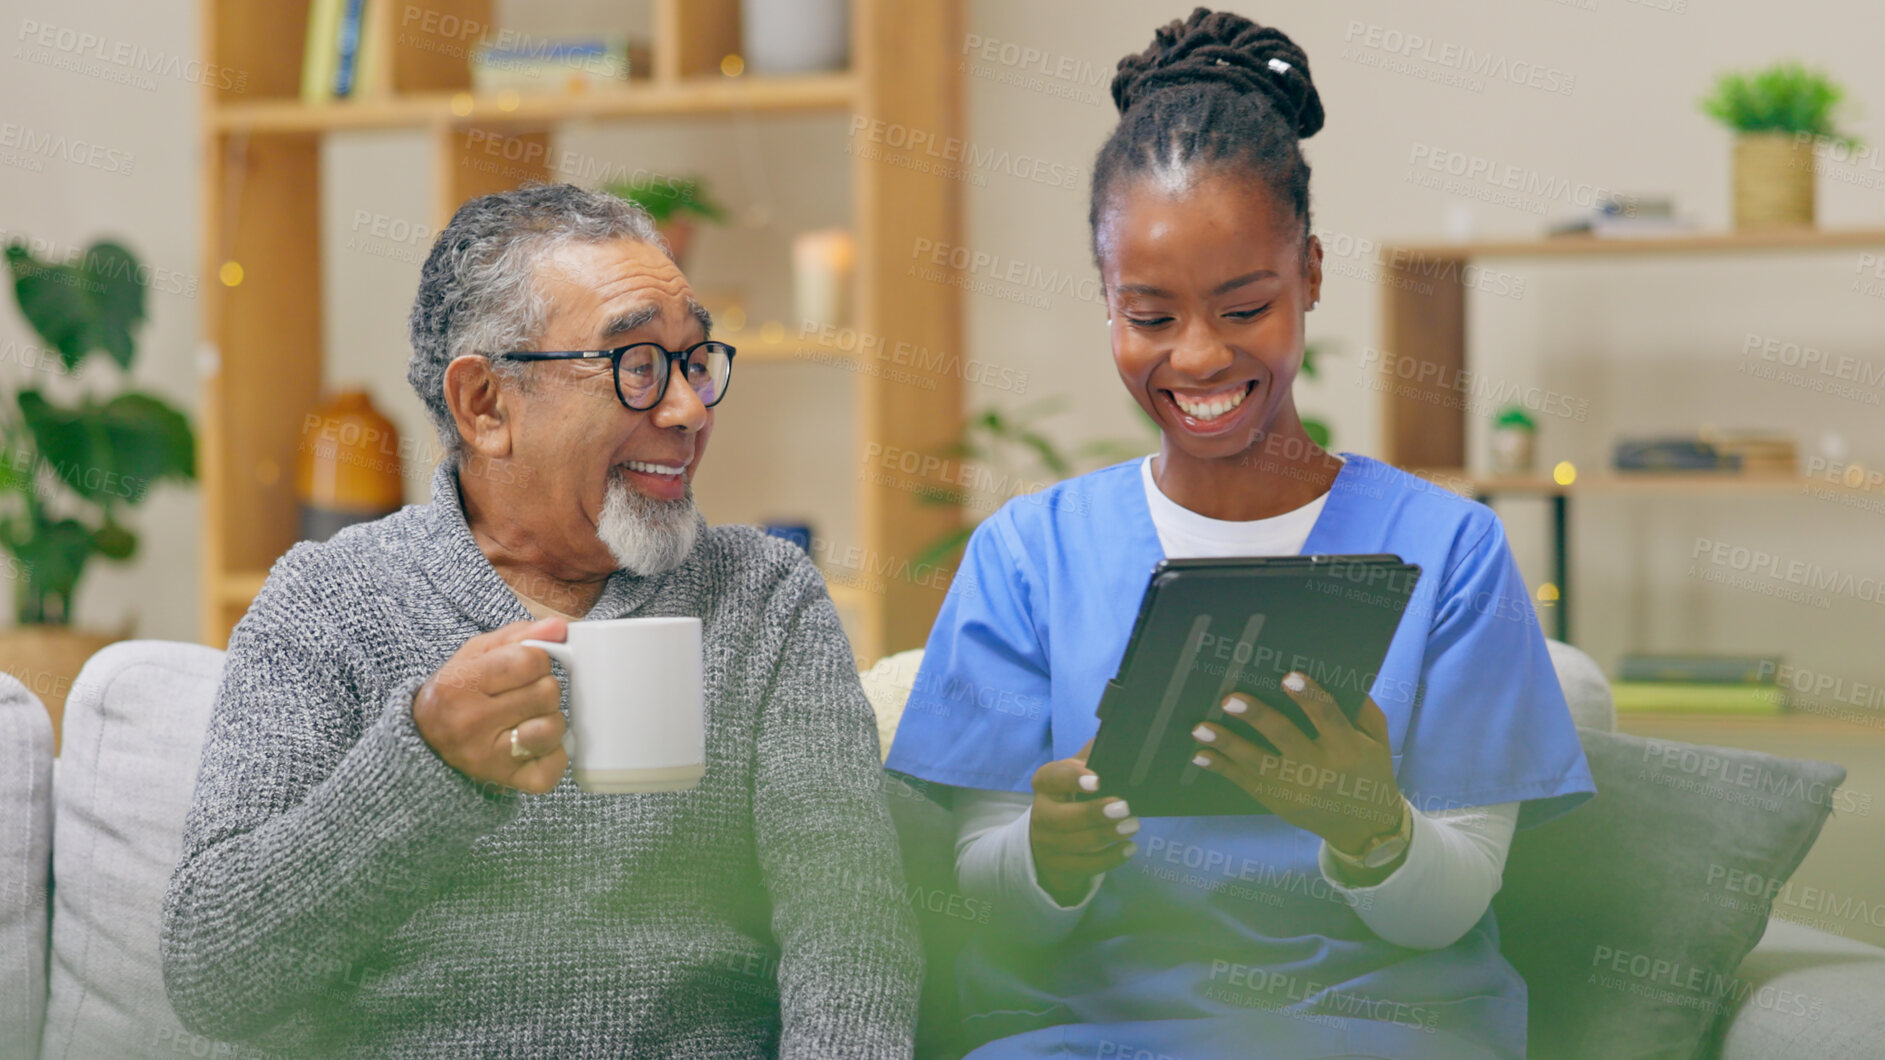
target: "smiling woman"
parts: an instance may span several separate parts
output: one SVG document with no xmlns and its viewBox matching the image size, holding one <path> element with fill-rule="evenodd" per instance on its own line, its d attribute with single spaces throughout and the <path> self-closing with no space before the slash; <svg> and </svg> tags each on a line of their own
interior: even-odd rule
<svg viewBox="0 0 1885 1060">
<path fill-rule="evenodd" d="M 1222 12 L 1164 28 L 1148 52 L 1122 60 L 1112 91 L 1123 118 L 1095 162 L 1089 218 L 1094 251 L 1106 289 L 1116 365 L 1132 396 L 1166 432 L 1158 474 L 1161 487 L 1189 508 L 1222 519 L 1249 520 L 1292 510 L 1327 490 L 1335 462 L 1309 440 L 1294 405 L 1291 387 L 1304 355 L 1303 314 L 1320 299 L 1323 247 L 1311 233 L 1308 166 L 1298 143 L 1321 129 L 1325 116 L 1302 50 L 1280 32 Z M 1248 450 L 1262 438 L 1274 452 L 1298 455 L 1245 467 L 1222 459 Z M 1238 489 L 1232 484 L 1253 474 L 1277 486 L 1293 482 L 1294 489 Z"/>
<path fill-rule="evenodd" d="M 1122 119 L 1095 162 L 1090 216 L 1118 377 L 1162 432 L 1158 455 L 1072 479 L 1003 509 L 978 527 L 931 636 L 887 766 L 951 789 L 962 889 L 997 909 L 995 923 L 964 952 L 962 1012 L 974 1060 L 1071 1054 L 1209 1056 L 1273 1056 L 1511 1057 L 1525 1049 L 1525 984 L 1501 955 L 1490 909 L 1514 826 L 1547 820 L 1588 798 L 1592 784 L 1524 585 L 1492 512 L 1361 455 L 1325 453 L 1305 432 L 1291 393 L 1305 353 L 1304 318 L 1321 294 L 1322 244 L 1310 233 L 1309 170 L 1299 145 L 1324 119 L 1305 54 L 1279 31 L 1202 8 L 1120 63 L 1112 91 Z M 1240 684 L 1194 732 L 1193 763 L 1236 784 L 1271 812 L 1247 817 L 1138 817 L 1086 763 L 1100 700 L 1123 655 L 1148 571 L 1163 558 L 1393 553 L 1425 571 L 1361 708 L 1350 720 L 1301 663 L 1280 682 L 1288 713 Z M 1052 705 L 1028 719 L 980 708 L 979 688 Z"/>
</svg>

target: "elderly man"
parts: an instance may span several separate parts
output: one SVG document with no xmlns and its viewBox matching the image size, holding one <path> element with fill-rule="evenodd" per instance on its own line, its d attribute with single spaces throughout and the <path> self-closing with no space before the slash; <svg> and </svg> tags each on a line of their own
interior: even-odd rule
<svg viewBox="0 0 1885 1060">
<path fill-rule="evenodd" d="M 731 368 L 731 350 L 707 340 L 709 321 L 642 211 L 612 197 L 560 184 L 489 196 L 465 204 L 429 253 L 411 317 L 411 379 L 450 449 L 433 478 L 431 501 L 287 553 L 234 633 L 163 922 L 164 972 L 172 1004 L 189 1029 L 273 1055 L 871 1057 L 909 1054 L 920 967 L 880 780 L 875 731 L 838 618 L 816 570 L 799 549 L 745 527 L 705 527 L 690 493 Z M 706 770 L 691 791 L 640 795 L 586 794 L 568 776 L 561 688 L 545 652 L 520 640 L 563 638 L 566 620 L 668 615 L 703 619 Z"/>
</svg>

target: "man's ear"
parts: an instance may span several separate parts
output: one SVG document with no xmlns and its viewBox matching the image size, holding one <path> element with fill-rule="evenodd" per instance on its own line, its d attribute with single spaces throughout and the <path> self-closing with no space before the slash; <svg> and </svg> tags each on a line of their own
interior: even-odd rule
<svg viewBox="0 0 1885 1060">
<path fill-rule="evenodd" d="M 513 441 L 511 434 L 515 411 L 511 405 L 514 395 L 503 388 L 488 359 L 477 355 L 465 355 L 454 359 L 447 367 L 443 382 L 444 396 L 466 451 L 488 458 L 502 458 L 510 455 Z"/>
</svg>

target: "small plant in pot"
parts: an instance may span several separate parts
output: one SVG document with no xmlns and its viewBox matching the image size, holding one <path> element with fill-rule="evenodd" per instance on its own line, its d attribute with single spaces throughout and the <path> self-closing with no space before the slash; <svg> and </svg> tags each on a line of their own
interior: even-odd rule
<svg viewBox="0 0 1885 1060">
<path fill-rule="evenodd" d="M 194 480 L 195 442 L 186 416 L 156 396 L 125 388 L 107 397 L 87 391 L 74 404 L 62 404 L 36 386 L 16 392 L 9 410 L 0 405 L 0 542 L 14 586 L 16 628 L 0 633 L 0 669 L 18 676 L 47 706 L 57 727 L 71 681 L 86 658 L 121 635 L 82 632 L 71 625 L 73 601 L 90 559 L 126 562 L 137 553 L 138 537 L 122 520 L 159 482 Z M 42 262 L 23 244 L 8 245 L 5 255 L 18 308 L 50 354 L 57 352 L 59 375 L 75 375 L 93 352 L 104 352 L 124 377 L 136 355 L 134 332 L 145 319 L 145 291 L 136 257 L 116 243 L 97 242 L 73 263 Z"/>
<path fill-rule="evenodd" d="M 1495 420 L 1492 433 L 1493 465 L 1497 474 L 1522 474 L 1531 472 L 1534 464 L 1536 423 L 1530 414 L 1520 405 L 1508 405 L 1501 409 Z"/>
<path fill-rule="evenodd" d="M 1845 96 L 1844 89 L 1823 74 L 1796 63 L 1782 63 L 1752 72 L 1727 72 L 1718 77 L 1713 92 L 1701 101 L 1701 109 L 1736 133 L 1734 149 L 1734 219 L 1736 229 L 1812 226 L 1815 215 L 1815 144 L 1821 140 L 1850 145 L 1855 142 L 1836 128 L 1835 113 Z"/>
<path fill-rule="evenodd" d="M 608 192 L 640 206 L 650 215 L 678 263 L 684 264 L 686 252 L 700 219 L 723 225 L 726 220 L 726 210 L 708 196 L 704 178 L 698 177 L 657 177 L 608 185 Z"/>
</svg>

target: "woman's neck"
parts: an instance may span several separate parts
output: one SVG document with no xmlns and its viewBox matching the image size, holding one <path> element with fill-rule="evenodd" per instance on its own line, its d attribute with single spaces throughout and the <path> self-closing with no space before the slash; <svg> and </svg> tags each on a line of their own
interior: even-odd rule
<svg viewBox="0 0 1885 1060">
<path fill-rule="evenodd" d="M 1162 493 L 1176 503 L 1205 517 L 1228 521 L 1248 521 L 1274 517 L 1303 506 L 1330 490 L 1342 462 L 1312 442 L 1298 425 L 1293 432 L 1273 432 L 1259 439 L 1237 456 L 1213 460 L 1199 459 L 1165 440 L 1153 465 L 1153 478 Z"/>
</svg>

